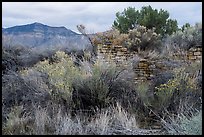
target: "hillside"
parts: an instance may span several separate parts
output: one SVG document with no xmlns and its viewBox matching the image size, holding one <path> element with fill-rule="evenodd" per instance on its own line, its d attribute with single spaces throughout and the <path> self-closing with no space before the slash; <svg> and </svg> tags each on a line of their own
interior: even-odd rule
<svg viewBox="0 0 204 137">
<path fill-rule="evenodd" d="M 35 23 L 7 28 L 2 28 L 2 34 L 4 38 L 3 42 L 6 46 L 6 42 L 10 41 L 11 46 L 12 45 L 20 45 L 28 47 L 56 47 L 56 46 L 72 48 L 81 49 L 83 49 L 90 45 L 87 39 L 82 35 L 76 33 L 71 30 L 64 27 L 53 27 L 39 23 L 35 22 Z"/>
</svg>

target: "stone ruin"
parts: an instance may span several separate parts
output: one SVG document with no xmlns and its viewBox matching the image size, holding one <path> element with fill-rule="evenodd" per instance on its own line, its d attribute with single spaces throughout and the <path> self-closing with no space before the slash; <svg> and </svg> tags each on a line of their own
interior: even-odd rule
<svg viewBox="0 0 204 137">
<path fill-rule="evenodd" d="M 112 61 L 116 62 L 117 65 L 122 65 L 120 64 L 126 65 L 128 64 L 123 64 L 127 62 L 127 59 L 131 57 L 133 55 L 129 53 L 127 49 L 127 48 L 122 47 L 122 46 L 117 45 L 113 45 L 109 44 L 111 45 L 98 45 L 97 50 L 98 57 L 105 60 L 106 61 Z"/>
<path fill-rule="evenodd" d="M 149 80 L 158 73 L 164 71 L 172 69 L 176 67 L 177 66 L 176 63 L 171 63 L 167 61 L 160 61 L 156 60 L 154 61 L 146 59 L 142 58 L 144 59 L 140 59 L 138 63 L 136 65 L 132 66 L 134 71 L 136 75 L 135 79 L 134 77 L 135 83 L 136 83 L 140 81 L 144 81 Z M 127 66 L 128 65 L 127 62 L 128 59 L 133 57 L 134 53 L 132 53 L 128 52 L 127 48 L 123 47 L 119 45 L 113 45 L 110 44 L 106 45 L 98 45 L 97 52 L 98 52 L 98 56 L 100 59 L 104 59 L 106 62 L 111 61 L 115 61 L 118 66 L 123 65 Z M 202 60 L 202 48 L 198 47 L 200 48 L 193 48 L 188 51 L 186 56 L 184 58 L 191 61 L 201 62 Z M 167 64 L 171 64 L 171 65 L 169 65 Z M 172 65 L 172 64 L 176 64 L 174 65 Z"/>
<path fill-rule="evenodd" d="M 188 52 L 187 55 L 188 60 L 192 61 L 201 62 L 202 60 L 202 49 L 200 45 L 199 47 L 195 48 L 188 49 L 190 50 Z"/>
</svg>

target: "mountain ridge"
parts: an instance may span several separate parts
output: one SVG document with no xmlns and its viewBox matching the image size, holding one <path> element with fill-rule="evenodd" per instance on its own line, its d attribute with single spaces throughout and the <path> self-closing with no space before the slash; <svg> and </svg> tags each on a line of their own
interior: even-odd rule
<svg viewBox="0 0 204 137">
<path fill-rule="evenodd" d="M 63 26 L 59 27 L 54 27 L 43 24 L 38 22 L 34 22 L 34 23 L 23 25 L 17 25 L 12 27 L 6 28 L 2 28 L 4 34 L 5 33 L 10 34 L 15 33 L 13 34 L 23 33 L 37 31 L 35 32 L 42 31 L 44 33 L 48 33 L 52 31 L 57 34 L 62 35 L 79 35 L 81 34 L 76 34 L 78 33 L 71 31 L 73 30 L 67 29 L 67 28 Z"/>
<path fill-rule="evenodd" d="M 11 45 L 20 45 L 33 48 L 34 47 L 47 47 L 51 48 L 58 47 L 63 47 L 70 48 L 83 49 L 90 45 L 90 43 L 86 37 L 81 34 L 79 34 L 63 26 L 58 27 L 54 27 L 43 24 L 38 22 L 34 22 L 34 23 L 23 25 L 19 25 L 7 28 L 2 28 L 3 43 L 5 46 L 8 42 L 13 44 Z"/>
</svg>

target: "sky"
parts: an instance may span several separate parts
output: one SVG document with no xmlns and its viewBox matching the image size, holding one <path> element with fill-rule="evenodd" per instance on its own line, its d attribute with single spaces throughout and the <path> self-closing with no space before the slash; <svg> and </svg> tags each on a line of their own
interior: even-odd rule
<svg viewBox="0 0 204 137">
<path fill-rule="evenodd" d="M 36 22 L 42 23 L 49 26 L 59 27 L 63 26 L 74 31 L 78 33 L 76 26 L 77 25 L 81 24 L 85 25 L 88 33 L 93 33 L 106 31 L 106 30 L 110 29 L 113 23 L 116 18 L 116 12 L 122 12 L 125 8 L 130 7 L 134 7 L 140 11 L 141 7 L 150 5 L 153 9 L 162 9 L 167 10 L 170 14 L 170 19 L 176 19 L 180 27 L 187 22 L 193 25 L 198 22 L 202 22 L 202 2 L 2 2 L 2 27 L 6 28 L 18 25 L 22 25 L 29 24 Z"/>
</svg>

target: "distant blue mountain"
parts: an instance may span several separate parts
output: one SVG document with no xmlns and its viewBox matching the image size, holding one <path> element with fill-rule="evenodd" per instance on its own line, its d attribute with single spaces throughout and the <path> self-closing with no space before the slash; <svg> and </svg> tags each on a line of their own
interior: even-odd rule
<svg viewBox="0 0 204 137">
<path fill-rule="evenodd" d="M 36 22 L 35 23 L 24 25 L 16 26 L 8 28 L 2 28 L 3 42 L 4 45 L 8 45 L 8 43 L 14 45 L 20 45 L 28 47 L 41 47 L 45 48 L 50 47 L 54 48 L 55 47 L 62 47 L 79 49 L 83 49 L 90 45 L 90 43 L 87 38 L 80 34 L 78 34 L 64 27 L 53 27 Z"/>
<path fill-rule="evenodd" d="M 5 28 L 3 29 L 3 33 L 8 34 L 16 34 L 29 33 L 33 32 L 38 33 L 42 33 L 46 35 L 60 35 L 65 36 L 78 35 L 78 34 L 64 27 L 53 27 L 46 25 L 36 22 L 35 23 L 24 25 L 11 27 L 9 28 Z"/>
</svg>

